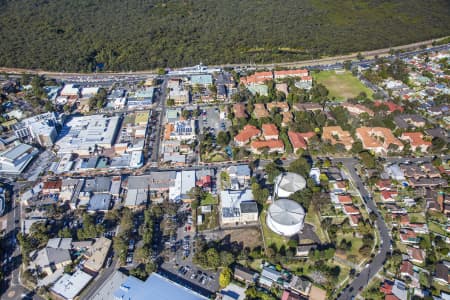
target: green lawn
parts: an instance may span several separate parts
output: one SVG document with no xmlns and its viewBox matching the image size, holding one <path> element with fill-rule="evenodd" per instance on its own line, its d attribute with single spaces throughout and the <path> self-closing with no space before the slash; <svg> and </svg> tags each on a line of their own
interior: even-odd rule
<svg viewBox="0 0 450 300">
<path fill-rule="evenodd" d="M 426 223 L 426 219 L 424 213 L 409 213 L 409 218 L 411 223 Z"/>
<path fill-rule="evenodd" d="M 338 232 L 337 237 L 337 245 L 339 245 L 344 238 L 347 241 L 351 241 L 352 245 L 351 249 L 346 253 L 347 255 L 347 260 L 350 255 L 352 255 L 356 256 L 356 261 L 351 261 L 354 263 L 358 263 L 360 258 L 361 259 L 365 259 L 367 257 L 362 257 L 360 253 L 359 254 L 359 250 L 363 244 L 362 240 L 361 238 L 353 237 L 353 233 L 343 234 L 339 234 Z"/>
<path fill-rule="evenodd" d="M 314 213 L 312 208 L 310 208 L 306 214 L 305 218 L 305 222 L 310 224 L 314 226 L 315 228 L 315 232 L 318 237 L 321 241 L 322 243 L 326 243 L 329 242 L 327 234 L 326 234 L 322 228 L 321 222 L 319 217 L 315 212 Z"/>
<path fill-rule="evenodd" d="M 447 232 L 440 226 L 434 222 L 429 222 L 428 225 L 429 230 L 436 233 L 446 236 L 447 236 Z"/>
<path fill-rule="evenodd" d="M 341 101 L 358 96 L 361 92 L 365 92 L 371 99 L 373 92 L 368 88 L 348 71 L 341 73 L 336 74 L 335 71 L 320 71 L 322 72 L 312 74 L 315 81 L 322 84 L 327 87 L 330 93 L 329 96 Z"/>
</svg>

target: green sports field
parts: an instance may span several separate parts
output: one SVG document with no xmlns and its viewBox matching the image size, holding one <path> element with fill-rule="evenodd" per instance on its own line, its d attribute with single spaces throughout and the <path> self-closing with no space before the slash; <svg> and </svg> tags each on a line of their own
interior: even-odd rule
<svg viewBox="0 0 450 300">
<path fill-rule="evenodd" d="M 341 101 L 358 96 L 361 92 L 365 92 L 371 99 L 373 92 L 368 88 L 348 71 L 335 73 L 335 71 L 322 71 L 320 72 L 312 74 L 315 81 L 322 84 L 327 87 L 330 93 L 330 98 L 336 97 L 335 98 Z"/>
</svg>

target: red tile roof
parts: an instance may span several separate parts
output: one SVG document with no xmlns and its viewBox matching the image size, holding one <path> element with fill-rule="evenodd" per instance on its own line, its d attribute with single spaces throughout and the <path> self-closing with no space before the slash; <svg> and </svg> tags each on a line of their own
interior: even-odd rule
<svg viewBox="0 0 450 300">
<path fill-rule="evenodd" d="M 404 273 L 409 275 L 412 276 L 414 275 L 413 266 L 413 264 L 411 262 L 407 261 L 403 261 L 400 267 L 400 273 Z"/>
<path fill-rule="evenodd" d="M 383 105 L 383 104 L 386 105 L 391 113 L 397 110 L 398 111 L 403 112 L 404 110 L 404 108 L 402 106 L 398 105 L 391 101 L 383 101 L 377 100 L 379 101 L 375 101 L 375 106 L 378 106 L 376 107 Z"/>
<path fill-rule="evenodd" d="M 361 214 L 353 214 L 349 216 L 351 220 L 351 223 L 355 224 L 353 225 L 358 225 L 362 218 Z"/>
<path fill-rule="evenodd" d="M 352 204 L 347 204 L 349 205 L 344 205 L 343 207 L 344 213 L 349 214 L 358 214 L 360 213 L 359 209 Z"/>
<path fill-rule="evenodd" d="M 246 125 L 234 138 L 235 141 L 241 143 L 245 143 L 249 141 L 252 138 L 259 136 L 261 133 L 261 131 L 259 129 L 252 125 Z"/>
<path fill-rule="evenodd" d="M 409 141 L 409 144 L 410 142 L 412 148 L 414 149 L 418 147 L 422 147 L 426 149 L 432 145 L 432 143 L 423 139 L 423 134 L 420 132 L 404 132 L 401 137 L 401 139 Z"/>
<path fill-rule="evenodd" d="M 251 144 L 251 148 L 255 150 L 259 150 L 266 147 L 272 150 L 281 149 L 279 150 L 284 149 L 284 144 L 282 140 L 269 140 L 265 141 L 253 141 Z"/>
<path fill-rule="evenodd" d="M 387 200 L 389 200 L 394 199 L 392 198 L 398 195 L 398 193 L 394 191 L 383 190 L 385 191 L 381 191 L 381 193 L 380 193 L 382 198 L 386 201 Z"/>
<path fill-rule="evenodd" d="M 390 188 L 392 184 L 391 180 L 388 179 L 384 180 L 381 179 L 377 181 L 375 185 L 376 185 L 377 188 L 381 190 L 384 189 L 388 189 Z"/>
<path fill-rule="evenodd" d="M 271 138 L 278 139 L 279 132 L 277 126 L 274 124 L 263 124 L 262 127 L 263 134 L 266 139 Z"/>
<path fill-rule="evenodd" d="M 352 197 L 351 199 L 350 195 L 338 195 L 338 201 L 342 204 L 351 204 L 352 202 Z"/>
<path fill-rule="evenodd" d="M 249 76 L 243 77 L 240 80 L 240 82 L 246 85 L 253 83 L 264 83 L 265 81 L 273 79 L 273 75 L 272 72 L 268 71 L 270 72 L 257 72 L 254 74 Z"/>
<path fill-rule="evenodd" d="M 301 70 L 286 70 L 276 71 L 274 72 L 275 76 L 275 78 L 290 77 L 298 77 L 307 76 L 308 74 L 308 70 L 304 69 L 299 69 Z"/>
<path fill-rule="evenodd" d="M 60 180 L 56 180 L 58 181 L 47 181 L 43 183 L 43 189 L 46 190 L 50 189 L 52 190 L 56 189 L 60 190 L 62 186 L 62 181 Z"/>
<path fill-rule="evenodd" d="M 295 151 L 298 149 L 305 149 L 307 148 L 307 144 L 305 139 L 304 138 L 301 133 L 294 132 L 292 131 L 288 131 L 288 136 L 291 143 Z"/>
</svg>

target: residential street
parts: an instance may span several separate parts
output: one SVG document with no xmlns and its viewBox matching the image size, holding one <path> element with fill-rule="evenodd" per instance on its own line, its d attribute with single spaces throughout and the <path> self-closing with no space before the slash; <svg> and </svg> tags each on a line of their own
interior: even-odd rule
<svg viewBox="0 0 450 300">
<path fill-rule="evenodd" d="M 346 300 L 351 299 L 357 295 L 361 289 L 367 286 L 369 282 L 383 266 L 388 254 L 391 241 L 389 234 L 389 231 L 385 222 L 378 210 L 376 205 L 373 201 L 360 178 L 356 172 L 355 167 L 357 163 L 357 160 L 353 158 L 339 158 L 334 161 L 342 162 L 348 170 L 351 177 L 365 202 L 367 207 L 377 215 L 376 226 L 379 231 L 382 243 L 379 251 L 370 263 L 369 266 L 362 270 L 353 281 L 341 294 L 337 299 L 340 300 Z"/>
</svg>

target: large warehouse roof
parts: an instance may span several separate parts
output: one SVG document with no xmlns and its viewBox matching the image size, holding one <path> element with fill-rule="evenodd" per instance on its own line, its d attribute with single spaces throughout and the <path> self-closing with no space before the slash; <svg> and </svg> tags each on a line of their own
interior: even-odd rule
<svg viewBox="0 0 450 300">
<path fill-rule="evenodd" d="M 156 273 L 154 273 L 149 276 L 145 282 L 131 276 L 114 292 L 114 299 L 131 299 L 135 300 L 146 299 L 173 300 L 196 300 L 209 299 L 207 298 L 162 276 Z"/>
<path fill-rule="evenodd" d="M 281 199 L 274 202 L 269 208 L 268 213 L 272 220 L 279 224 L 286 225 L 292 225 L 297 224 L 303 222 L 305 212 L 302 206 L 296 202 L 286 199 Z"/>
</svg>

